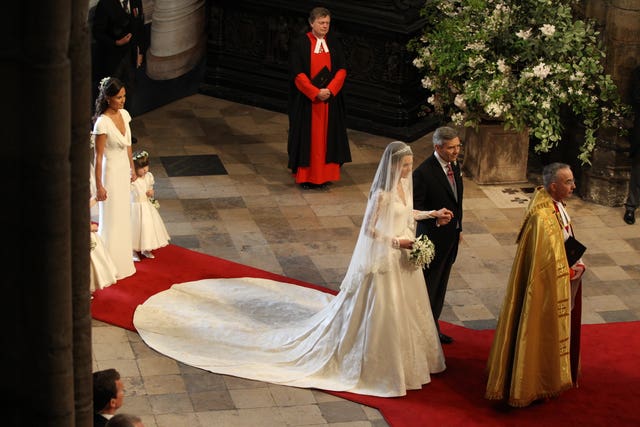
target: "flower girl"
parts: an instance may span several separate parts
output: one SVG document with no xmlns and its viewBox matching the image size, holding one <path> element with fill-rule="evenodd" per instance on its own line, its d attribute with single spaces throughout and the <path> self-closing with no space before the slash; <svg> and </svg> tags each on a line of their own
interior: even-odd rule
<svg viewBox="0 0 640 427">
<path fill-rule="evenodd" d="M 163 221 L 158 212 L 159 204 L 154 197 L 154 178 L 149 169 L 149 153 L 143 149 L 133 153 L 133 160 L 137 179 L 131 183 L 131 212 L 133 255 L 134 261 L 140 261 L 137 251 L 147 258 L 155 258 L 151 251 L 167 245 L 170 238 Z"/>
</svg>

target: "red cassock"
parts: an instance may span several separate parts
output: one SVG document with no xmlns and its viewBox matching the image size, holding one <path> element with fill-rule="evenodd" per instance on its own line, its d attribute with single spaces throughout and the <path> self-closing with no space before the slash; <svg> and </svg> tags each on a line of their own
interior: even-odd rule
<svg viewBox="0 0 640 427">
<path fill-rule="evenodd" d="M 300 72 L 295 79 L 295 84 L 298 90 L 304 94 L 307 98 L 312 99 L 311 112 L 311 141 L 309 166 L 300 166 L 294 174 L 296 183 L 306 183 L 321 184 L 331 181 L 336 181 L 340 179 L 340 164 L 326 162 L 329 109 L 329 104 L 316 98 L 319 89 L 313 85 L 306 74 Z M 306 34 L 310 40 L 309 47 L 311 51 L 310 73 L 313 77 L 325 66 L 331 71 L 331 53 L 324 51 L 317 53 L 313 53 L 317 38 L 311 33 Z M 334 77 L 326 87 L 335 95 L 341 91 L 346 77 L 346 70 L 341 69 L 336 72 Z"/>
</svg>

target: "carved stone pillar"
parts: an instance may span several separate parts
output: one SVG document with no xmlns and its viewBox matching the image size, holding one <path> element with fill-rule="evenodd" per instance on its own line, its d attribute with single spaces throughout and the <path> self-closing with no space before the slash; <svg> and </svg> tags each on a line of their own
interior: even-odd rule
<svg viewBox="0 0 640 427">
<path fill-rule="evenodd" d="M 422 106 L 426 101 L 426 94 L 406 46 L 409 40 L 419 34 L 423 24 L 419 11 L 425 0 L 353 0 L 348 2 L 327 0 L 323 3 L 332 13 L 331 32 L 338 33 L 343 41 L 348 68 L 348 75 L 344 89 L 349 127 L 408 141 L 415 140 L 436 126 L 435 118 L 421 116 Z M 210 18 L 210 31 L 207 55 L 207 68 L 202 91 L 211 95 L 282 112 L 286 112 L 289 80 L 288 49 L 290 40 L 295 36 L 308 30 L 307 16 L 315 2 L 295 0 L 213 0 Z"/>
<path fill-rule="evenodd" d="M 156 0 L 153 9 L 153 17 L 151 27 L 151 41 L 147 56 L 147 75 L 154 80 L 168 80 L 184 75 L 198 64 L 205 54 L 206 41 L 205 26 L 206 21 L 205 0 Z"/>
<path fill-rule="evenodd" d="M 633 69 L 640 64 L 640 0 L 612 0 L 605 2 L 598 0 L 589 0 L 584 2 L 584 11 L 586 15 L 595 19 L 601 24 L 607 53 L 606 72 L 610 74 L 619 89 L 624 101 L 628 103 L 629 77 Z M 606 131 L 599 135 L 600 141 L 592 156 L 592 166 L 584 168 L 580 185 L 580 192 L 584 199 L 608 206 L 621 206 L 626 198 L 629 178 L 630 162 L 628 155 L 628 138 L 618 136 L 612 131 Z"/>
</svg>

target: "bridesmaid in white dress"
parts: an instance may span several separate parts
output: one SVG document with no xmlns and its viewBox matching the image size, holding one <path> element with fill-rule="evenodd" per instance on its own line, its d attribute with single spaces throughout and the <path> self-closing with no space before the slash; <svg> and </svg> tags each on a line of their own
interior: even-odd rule
<svg viewBox="0 0 640 427">
<path fill-rule="evenodd" d="M 133 252 L 131 242 L 130 201 L 130 183 L 136 179 L 132 157 L 130 121 L 131 117 L 127 111 L 123 109 L 126 96 L 126 90 L 122 82 L 116 78 L 108 77 L 101 80 L 95 110 L 93 135 L 95 135 L 95 166 L 96 198 L 99 203 L 99 233 L 117 269 L 117 278 L 121 279 L 133 275 L 136 271 L 133 262 Z"/>
<path fill-rule="evenodd" d="M 445 370 L 445 360 L 432 314 L 422 273 L 410 260 L 409 255 L 415 236 L 415 218 L 433 218 L 443 224 L 451 220 L 451 212 L 445 209 L 428 212 L 415 212 L 412 207 L 412 151 L 406 144 L 396 141 L 386 147 L 373 183 L 363 223 L 347 273 L 336 296 L 312 289 L 265 279 L 247 278 L 225 279 L 209 279 L 175 285 L 168 290 L 154 295 L 135 310 L 134 325 L 145 342 L 162 353 L 187 364 L 214 372 L 280 384 L 388 397 L 405 395 L 407 390 L 418 389 L 431 381 L 431 374 Z"/>
<path fill-rule="evenodd" d="M 151 251 L 168 245 L 170 238 L 163 221 L 156 206 L 150 201 L 158 202 L 154 199 L 155 194 L 153 186 L 155 182 L 153 175 L 149 170 L 149 155 L 147 151 L 140 150 L 133 153 L 133 159 L 135 171 L 138 178 L 131 185 L 131 210 L 132 240 L 133 250 L 148 258 L 156 258 Z"/>
</svg>

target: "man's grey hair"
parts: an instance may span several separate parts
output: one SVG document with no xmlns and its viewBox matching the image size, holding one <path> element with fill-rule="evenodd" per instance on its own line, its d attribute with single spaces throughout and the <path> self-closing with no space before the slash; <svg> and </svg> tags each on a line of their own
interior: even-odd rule
<svg viewBox="0 0 640 427">
<path fill-rule="evenodd" d="M 543 187 L 548 190 L 551 183 L 556 182 L 558 171 L 564 169 L 571 167 L 567 164 L 558 162 L 554 162 L 545 166 L 543 169 L 542 174 Z"/>
<path fill-rule="evenodd" d="M 436 129 L 433 135 L 433 143 L 434 147 L 437 146 L 442 146 L 445 142 L 453 139 L 458 137 L 458 133 L 456 129 L 447 126 L 443 126 Z"/>
</svg>

